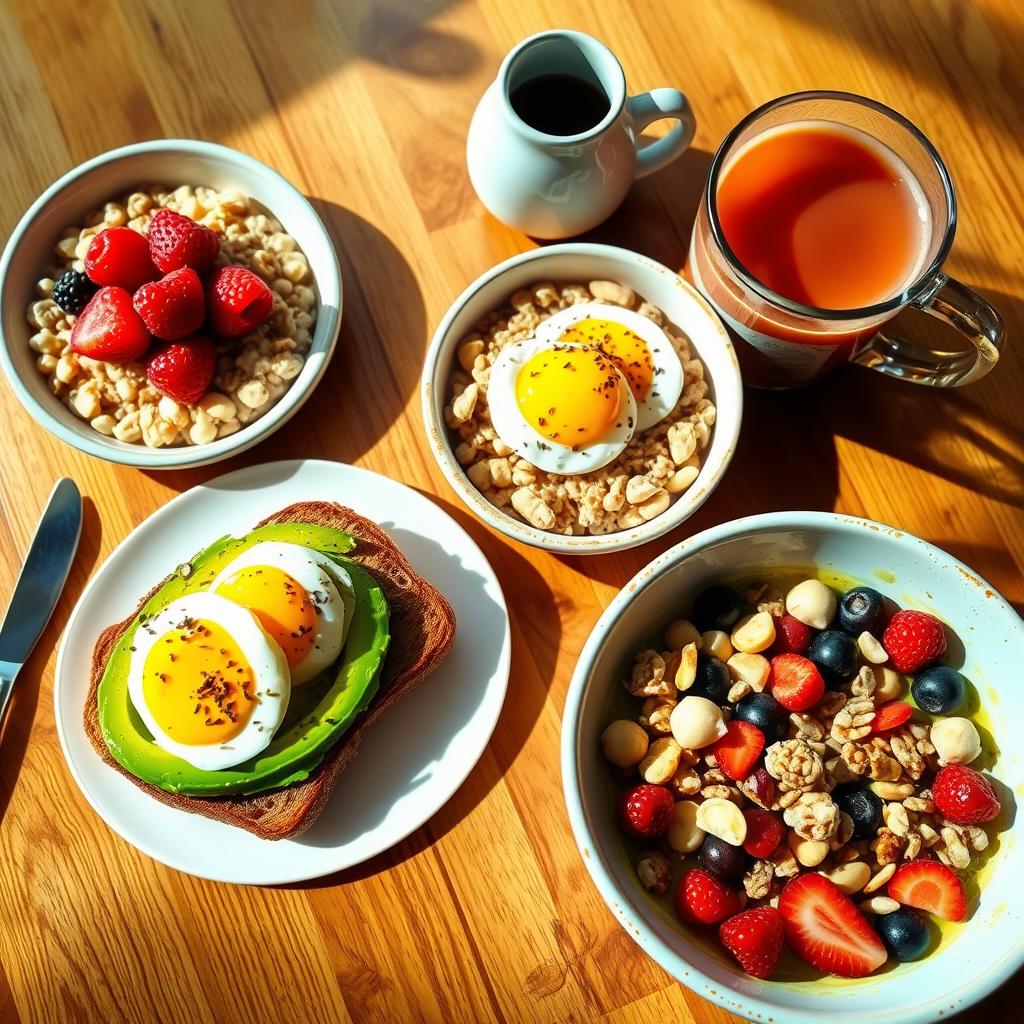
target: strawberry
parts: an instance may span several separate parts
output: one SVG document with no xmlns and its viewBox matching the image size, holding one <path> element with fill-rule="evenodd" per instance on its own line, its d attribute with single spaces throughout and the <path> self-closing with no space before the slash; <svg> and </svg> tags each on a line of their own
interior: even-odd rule
<svg viewBox="0 0 1024 1024">
<path fill-rule="evenodd" d="M 675 909 L 680 918 L 688 923 L 714 925 L 738 912 L 742 907 L 739 893 L 701 869 L 690 869 L 681 877 L 675 895 Z"/>
<path fill-rule="evenodd" d="M 719 928 L 719 936 L 724 946 L 737 961 L 746 973 L 757 978 L 767 978 L 774 972 L 781 954 L 784 938 L 782 919 L 778 911 L 770 906 L 765 906 L 744 911 L 723 922 Z"/>
<path fill-rule="evenodd" d="M 236 337 L 250 332 L 266 320 L 272 310 L 273 294 L 264 281 L 247 269 L 239 266 L 228 266 L 216 269 L 209 283 L 208 296 L 211 323 L 215 332 L 223 337 Z"/>
<path fill-rule="evenodd" d="M 962 883 L 953 869 L 937 861 L 918 859 L 901 865 L 890 880 L 887 891 L 889 896 L 904 905 L 923 910 L 950 921 L 962 921 L 966 912 L 966 900 Z"/>
<path fill-rule="evenodd" d="M 815 634 L 812 628 L 788 613 L 781 616 L 773 616 L 776 632 L 776 638 L 771 649 L 771 654 L 792 653 L 801 654 L 805 652 Z"/>
<path fill-rule="evenodd" d="M 901 610 L 894 615 L 883 633 L 881 641 L 893 667 L 901 673 L 914 673 L 945 653 L 947 645 L 942 623 L 934 615 L 914 610 Z"/>
<path fill-rule="evenodd" d="M 216 352 L 213 343 L 205 336 L 195 336 L 185 340 L 168 343 L 156 352 L 148 361 L 146 371 L 150 383 L 163 394 L 180 403 L 191 405 L 199 401 L 210 385 L 216 365 Z"/>
<path fill-rule="evenodd" d="M 769 810 L 761 808 L 748 808 L 743 812 L 747 825 L 746 837 L 743 844 L 744 850 L 753 857 L 763 859 L 771 856 L 779 846 L 784 834 L 784 824 Z"/>
<path fill-rule="evenodd" d="M 146 282 L 154 280 L 159 274 L 150 257 L 147 238 L 129 227 L 115 227 L 103 230 L 94 237 L 87 250 L 84 262 L 87 276 L 96 284 L 119 286 L 133 292 Z"/>
<path fill-rule="evenodd" d="M 153 262 L 160 272 L 166 274 L 186 266 L 198 271 L 206 269 L 211 266 L 219 251 L 219 242 L 217 236 L 212 230 L 188 217 L 162 207 L 150 219 L 147 232 L 149 252 Z"/>
<path fill-rule="evenodd" d="M 717 761 L 718 766 L 731 780 L 740 781 L 745 779 L 763 752 L 765 745 L 765 734 L 755 725 L 749 722 L 733 719 L 726 724 L 726 733 L 714 743 L 711 749 Z"/>
<path fill-rule="evenodd" d="M 620 823 L 626 834 L 635 839 L 653 839 L 664 835 L 667 831 L 672 819 L 675 801 L 670 791 L 663 786 L 643 783 L 621 793 L 617 809 Z"/>
<path fill-rule="evenodd" d="M 77 318 L 71 332 L 71 344 L 74 351 L 80 355 L 114 364 L 126 363 L 140 358 L 148 348 L 151 340 L 144 323 L 133 308 L 131 295 L 123 287 L 107 286 L 98 290 Z"/>
<path fill-rule="evenodd" d="M 818 668 L 808 659 L 799 654 L 783 653 L 772 658 L 767 688 L 773 697 L 789 711 L 805 711 L 819 701 L 825 692 L 825 684 Z"/>
<path fill-rule="evenodd" d="M 902 725 L 911 718 L 913 709 L 908 703 L 894 700 L 880 705 L 871 719 L 871 728 L 874 733 L 889 731 Z"/>
<path fill-rule="evenodd" d="M 807 872 L 791 879 L 784 888 L 779 900 L 786 942 L 799 957 L 812 966 L 833 975 L 854 978 L 866 976 L 881 966 L 887 960 L 887 952 L 881 940 L 849 897 L 827 878 L 814 872 Z"/>
<path fill-rule="evenodd" d="M 981 824 L 992 820 L 1000 814 L 1001 806 L 999 800 L 989 780 L 972 768 L 958 764 L 949 764 L 939 770 L 933 783 L 933 801 L 946 819 L 956 824 Z"/>
<path fill-rule="evenodd" d="M 200 328 L 205 317 L 205 301 L 202 283 L 193 269 L 185 267 L 168 274 L 159 281 L 147 283 L 136 291 L 133 301 L 134 307 L 152 334 L 162 340 L 178 340 L 194 333 Z"/>
</svg>

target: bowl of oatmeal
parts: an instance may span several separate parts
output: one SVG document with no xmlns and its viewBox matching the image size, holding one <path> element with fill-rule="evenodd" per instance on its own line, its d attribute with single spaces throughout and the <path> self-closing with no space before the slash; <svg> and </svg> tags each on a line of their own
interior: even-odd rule
<svg viewBox="0 0 1024 1024">
<path fill-rule="evenodd" d="M 562 727 L 562 777 L 569 818 L 587 869 L 613 914 L 650 957 L 700 995 L 747 1019 L 924 1022 L 956 1015 L 1024 966 L 1024 912 L 1016 895 L 1024 862 L 1016 804 L 1024 784 L 1024 756 L 1014 738 L 1024 727 L 1024 708 L 1005 689 L 1024 655 L 1024 624 L 1011 606 L 969 568 L 927 542 L 882 524 L 831 513 L 781 512 L 741 519 L 692 536 L 649 563 L 610 603 L 583 647 L 568 691 Z M 784 938 L 781 954 L 741 966 L 756 938 L 726 925 L 750 911 L 778 918 Z M 672 804 L 665 832 L 643 814 L 660 801 Z M 890 915 L 904 918 L 900 935 L 886 924 Z"/>
<path fill-rule="evenodd" d="M 79 165 L 47 189 L 33 204 L 12 233 L 0 263 L 0 357 L 13 390 L 31 415 L 52 434 L 83 452 L 114 462 L 150 469 L 205 465 L 244 451 L 280 427 L 298 411 L 324 373 L 337 340 L 342 302 L 340 271 L 331 239 L 313 207 L 297 189 L 265 164 L 230 148 L 195 140 L 160 140 L 118 148 Z M 146 242 L 156 215 L 198 227 L 210 246 L 191 284 L 202 293 L 199 326 L 180 342 L 185 349 L 201 334 L 203 367 L 180 369 L 177 350 L 155 371 L 153 357 L 173 345 L 162 332 L 112 354 L 72 343 L 72 333 L 99 292 L 118 292 L 119 329 L 139 306 L 135 284 L 113 290 L 90 280 L 88 263 L 102 233 L 134 231 Z M 249 330 L 242 321 L 226 326 L 215 314 L 212 281 L 229 267 L 243 269 L 258 293 L 260 312 Z M 156 266 L 140 280 L 167 280 Z M 144 336 L 151 320 L 128 325 Z"/>
<path fill-rule="evenodd" d="M 421 398 L 429 442 L 442 471 L 465 504 L 480 518 L 509 537 L 559 553 L 599 553 L 639 545 L 678 526 L 703 503 L 724 474 L 736 445 L 742 413 L 742 387 L 734 351 L 720 320 L 695 290 L 676 274 L 645 256 L 618 247 L 568 242 L 520 254 L 485 272 L 456 299 L 436 330 L 424 365 Z"/>
</svg>

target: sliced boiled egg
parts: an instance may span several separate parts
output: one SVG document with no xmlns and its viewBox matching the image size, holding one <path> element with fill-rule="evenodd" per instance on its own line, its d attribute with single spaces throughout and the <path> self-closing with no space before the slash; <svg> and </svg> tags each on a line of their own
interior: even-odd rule
<svg viewBox="0 0 1024 1024">
<path fill-rule="evenodd" d="M 293 686 L 301 685 L 313 679 L 337 660 L 346 638 L 348 614 L 340 590 L 352 592 L 351 579 L 342 568 L 320 553 L 297 544 L 282 542 L 261 542 L 245 550 L 229 563 L 211 583 L 209 590 L 250 610 L 285 653 Z"/>
<path fill-rule="evenodd" d="M 292 691 L 284 652 L 248 610 L 218 595 L 201 592 L 182 596 L 139 625 L 134 636 L 128 683 L 129 698 L 158 746 L 202 770 L 223 770 L 255 757 L 267 747 L 284 718 Z"/>
<path fill-rule="evenodd" d="M 636 430 L 644 430 L 655 425 L 671 413 L 679 400 L 684 384 L 683 368 L 676 349 L 663 329 L 646 317 L 629 309 L 601 303 L 581 303 L 560 311 L 538 324 L 534 335 L 539 341 L 577 344 L 597 347 L 612 359 L 627 379 L 637 406 Z"/>
<path fill-rule="evenodd" d="M 635 429 L 637 407 L 627 380 L 612 358 L 595 347 L 532 339 L 506 344 L 500 351 L 490 371 L 487 396 L 492 423 L 498 436 L 521 457 L 545 471 L 569 475 L 591 472 L 611 462 L 625 449 Z"/>
</svg>

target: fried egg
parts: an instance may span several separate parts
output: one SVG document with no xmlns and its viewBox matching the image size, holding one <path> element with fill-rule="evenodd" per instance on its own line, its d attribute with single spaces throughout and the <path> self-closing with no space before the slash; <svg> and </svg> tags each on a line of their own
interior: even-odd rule
<svg viewBox="0 0 1024 1024">
<path fill-rule="evenodd" d="M 653 426 L 669 415 L 678 402 L 684 385 L 683 367 L 673 343 L 661 327 L 648 318 L 629 309 L 601 303 L 581 303 L 556 313 L 538 325 L 534 335 L 540 342 L 577 344 L 597 347 L 612 359 L 626 378 L 637 405 L 636 429 L 641 431 Z"/>
<path fill-rule="evenodd" d="M 635 430 L 637 407 L 628 382 L 611 357 L 592 346 L 551 342 L 535 338 L 504 345 L 491 368 L 486 392 L 493 427 L 501 440 L 527 461 L 545 471 L 569 475 L 586 473 L 610 463 L 624 450 Z"/>
<path fill-rule="evenodd" d="M 182 596 L 139 625 L 134 636 L 128 682 L 129 698 L 157 745 L 199 769 L 212 771 L 233 767 L 259 754 L 267 747 L 284 718 L 292 691 L 285 654 L 249 611 L 218 595 L 201 592 Z"/>
<path fill-rule="evenodd" d="M 263 541 L 247 549 L 230 562 L 212 582 L 208 590 L 250 610 L 281 648 L 287 660 L 292 685 L 299 686 L 313 679 L 336 661 L 342 649 L 347 632 L 346 607 L 338 586 L 351 594 L 352 582 L 345 570 L 319 552 L 292 543 Z"/>
</svg>

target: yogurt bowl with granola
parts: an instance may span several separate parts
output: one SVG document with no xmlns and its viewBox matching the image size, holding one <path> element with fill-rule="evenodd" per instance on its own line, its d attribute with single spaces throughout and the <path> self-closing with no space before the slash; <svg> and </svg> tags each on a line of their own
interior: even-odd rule
<svg viewBox="0 0 1024 1024">
<path fill-rule="evenodd" d="M 741 382 L 732 346 L 717 316 L 680 276 L 640 254 L 602 244 L 568 243 L 520 254 L 487 271 L 455 301 L 436 331 L 425 364 L 422 388 L 423 413 L 432 449 L 448 480 L 475 514 L 509 536 L 560 553 L 596 553 L 630 547 L 663 534 L 685 520 L 705 500 L 724 474 L 736 443 L 742 412 Z"/>
<path fill-rule="evenodd" d="M 710 529 L 658 557 L 615 597 L 586 643 L 569 689 L 563 721 L 562 766 L 566 802 L 585 863 L 609 907 L 648 953 L 694 991 L 749 1019 L 930 1022 L 968 1007 L 1024 965 L 1024 918 L 1016 893 L 1023 864 L 1015 799 L 1024 781 L 1024 759 L 1013 739 L 1024 727 L 1024 708 L 1006 691 L 1024 654 L 1024 625 L 1011 607 L 969 569 L 931 545 L 881 524 L 825 513 L 772 513 Z"/>
<path fill-rule="evenodd" d="M 147 469 L 211 463 L 252 446 L 296 413 L 324 372 L 337 338 L 342 299 L 339 267 L 329 235 L 308 201 L 280 175 L 248 156 L 218 145 L 190 140 L 168 140 L 123 147 L 84 163 L 51 186 L 32 206 L 12 235 L 0 263 L 0 319 L 4 343 L 0 352 L 10 383 L 27 410 L 53 434 L 91 455 Z"/>
</svg>

